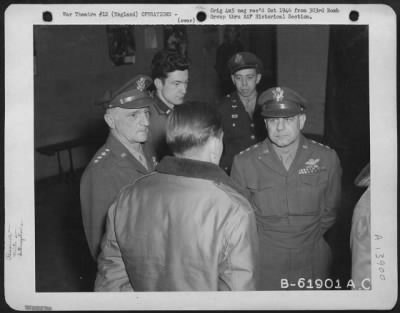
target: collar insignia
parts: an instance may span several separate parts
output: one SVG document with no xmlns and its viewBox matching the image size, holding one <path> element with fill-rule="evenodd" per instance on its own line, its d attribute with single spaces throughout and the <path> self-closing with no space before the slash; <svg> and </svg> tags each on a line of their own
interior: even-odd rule
<svg viewBox="0 0 400 313">
<path fill-rule="evenodd" d="M 153 156 L 152 159 L 153 165 L 154 167 L 157 166 L 158 162 L 157 163 L 156 157 Z"/>
</svg>

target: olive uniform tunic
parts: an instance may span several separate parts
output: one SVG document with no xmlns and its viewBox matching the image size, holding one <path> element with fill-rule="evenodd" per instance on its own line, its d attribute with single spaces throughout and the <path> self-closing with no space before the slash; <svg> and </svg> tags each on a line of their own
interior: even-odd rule
<svg viewBox="0 0 400 313">
<path fill-rule="evenodd" d="M 105 230 L 105 221 L 109 207 L 121 189 L 126 185 L 132 183 L 140 177 L 152 171 L 154 167 L 155 159 L 145 152 L 147 170 L 129 151 L 114 135 L 110 134 L 106 142 L 96 153 L 85 170 L 81 178 L 80 189 L 81 209 L 84 229 L 91 255 L 96 260 L 99 253 L 101 240 Z"/>
<path fill-rule="evenodd" d="M 260 244 L 260 263 L 261 271 L 259 285 L 262 290 L 281 290 L 301 288 L 300 279 L 311 279 L 314 286 L 316 279 L 326 279 L 330 274 L 331 251 L 323 236 L 326 231 L 335 223 L 336 211 L 340 203 L 341 185 L 341 167 L 336 152 L 328 147 L 308 139 L 301 135 L 298 150 L 290 167 L 287 171 L 275 152 L 269 139 L 255 145 L 235 157 L 233 163 L 231 175 L 242 187 L 247 189 L 255 210 Z"/>
<path fill-rule="evenodd" d="M 218 105 L 218 108 L 222 118 L 224 135 L 223 139 L 224 147 L 223 154 L 220 161 L 220 167 L 229 173 L 231 169 L 233 158 L 236 154 L 262 140 L 266 137 L 266 131 L 263 122 L 260 118 L 258 105 L 257 104 L 252 118 L 246 110 L 237 92 L 234 92 L 225 96 Z"/>
</svg>

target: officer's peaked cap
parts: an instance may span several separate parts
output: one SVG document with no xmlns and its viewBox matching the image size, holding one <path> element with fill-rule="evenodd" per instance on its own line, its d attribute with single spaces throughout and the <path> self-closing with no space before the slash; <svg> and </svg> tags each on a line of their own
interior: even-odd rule
<svg viewBox="0 0 400 313">
<path fill-rule="evenodd" d="M 301 113 L 305 113 L 306 105 L 306 101 L 303 97 L 293 90 L 289 88 L 285 87 L 274 87 L 268 89 L 261 94 L 258 99 L 258 103 L 261 107 L 261 115 L 265 117 L 289 117 L 297 115 Z"/>
<path fill-rule="evenodd" d="M 105 97 L 103 100 L 103 105 L 107 108 L 111 108 L 118 107 L 126 109 L 137 109 L 149 106 L 155 101 L 148 90 L 149 87 L 152 83 L 152 79 L 145 75 L 137 75 L 113 92 L 109 91 L 107 92 Z"/>
</svg>

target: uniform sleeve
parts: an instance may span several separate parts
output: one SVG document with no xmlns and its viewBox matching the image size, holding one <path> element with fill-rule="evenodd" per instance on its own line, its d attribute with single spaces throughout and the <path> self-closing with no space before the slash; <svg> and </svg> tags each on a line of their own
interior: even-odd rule
<svg viewBox="0 0 400 313">
<path fill-rule="evenodd" d="M 80 189 L 81 205 L 82 217 L 84 229 L 91 255 L 96 261 L 100 248 L 101 240 L 105 230 L 105 221 L 108 209 L 110 205 L 119 191 L 116 182 L 113 181 L 113 175 L 109 175 L 106 171 L 92 171 L 85 174 L 82 179 Z"/>
<path fill-rule="evenodd" d="M 351 277 L 354 282 L 354 289 L 358 289 L 363 287 L 363 283 L 370 283 L 371 275 L 371 233 L 370 224 L 371 226 L 370 217 L 370 188 L 368 188 L 360 198 L 355 207 L 352 220 L 352 224 L 350 236 L 350 246 L 352 254 L 352 260 Z"/>
<path fill-rule="evenodd" d="M 117 204 L 115 201 L 110 208 L 107 218 L 106 227 L 106 231 L 102 240 L 101 251 L 97 260 L 98 266 L 98 270 L 95 283 L 95 290 L 100 292 L 104 291 L 134 291 L 129 280 L 118 243 L 116 239 L 114 223 L 115 213 Z"/>
<path fill-rule="evenodd" d="M 219 289 L 222 290 L 243 291 L 250 290 L 256 290 L 256 283 L 258 267 L 258 241 L 256 224 L 254 214 L 250 212 L 243 216 L 236 222 L 229 226 L 226 233 L 227 244 L 225 254 L 225 258 L 220 268 L 220 280 Z"/>
<path fill-rule="evenodd" d="M 326 190 L 325 199 L 325 207 L 324 211 L 322 215 L 322 230 L 324 234 L 335 222 L 338 208 L 341 202 L 341 185 L 342 169 L 337 154 L 333 150 L 332 157 L 331 166 L 329 170 L 328 185 Z"/>
<path fill-rule="evenodd" d="M 241 167 L 240 168 L 240 163 L 238 157 L 234 157 L 234 158 L 230 175 L 232 179 L 240 185 L 243 189 L 247 189 L 244 174 Z"/>
</svg>

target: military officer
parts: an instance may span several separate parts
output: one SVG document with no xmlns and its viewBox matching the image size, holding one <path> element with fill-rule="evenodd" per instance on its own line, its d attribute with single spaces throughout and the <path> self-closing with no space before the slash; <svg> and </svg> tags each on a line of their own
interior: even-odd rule
<svg viewBox="0 0 400 313">
<path fill-rule="evenodd" d="M 306 120 L 305 101 L 297 92 L 285 87 L 275 87 L 267 90 L 260 95 L 258 102 L 261 106 L 268 135 L 267 139 L 245 150 L 234 158 L 231 176 L 248 191 L 256 213 L 260 243 L 260 263 L 261 269 L 259 285 L 262 290 L 284 290 L 302 288 L 306 282 L 308 288 L 329 287 L 326 281 L 330 274 L 331 250 L 324 238 L 326 231 L 334 224 L 337 210 L 340 203 L 341 185 L 341 166 L 336 152 L 328 147 L 304 137 L 301 133 Z"/>
<path fill-rule="evenodd" d="M 154 95 L 155 102 L 151 109 L 151 116 L 150 137 L 146 145 L 151 152 L 156 155 L 157 161 L 161 160 L 164 155 L 172 155 L 166 143 L 165 136 L 165 127 L 168 115 L 171 113 L 174 107 L 182 104 L 187 91 L 187 87 L 189 78 L 189 65 L 187 59 L 182 55 L 172 51 L 162 50 L 155 54 L 152 60 L 151 69 L 155 90 Z"/>
<path fill-rule="evenodd" d="M 256 88 L 262 76 L 262 62 L 253 54 L 249 52 L 240 52 L 233 55 L 228 62 L 228 66 L 231 76 L 232 81 L 236 89 L 233 93 L 226 95 L 219 104 L 219 110 L 223 119 L 224 139 L 224 152 L 219 165 L 229 174 L 231 167 L 234 155 L 246 148 L 265 138 L 266 134 L 261 119 L 261 129 L 260 126 L 259 112 L 256 105 L 258 94 Z"/>
<path fill-rule="evenodd" d="M 148 76 L 138 75 L 110 95 L 111 100 L 104 103 L 106 110 L 104 118 L 110 129 L 108 138 L 104 145 L 98 150 L 83 173 L 80 185 L 80 195 L 82 216 L 84 229 L 91 255 L 95 261 L 100 250 L 100 245 L 105 225 L 105 220 L 108 208 L 122 187 L 133 182 L 138 178 L 152 171 L 154 166 L 154 159 L 143 148 L 143 143 L 147 140 L 149 131 L 149 107 L 153 104 L 154 100 L 149 94 L 147 90 L 152 81 Z"/>
</svg>

